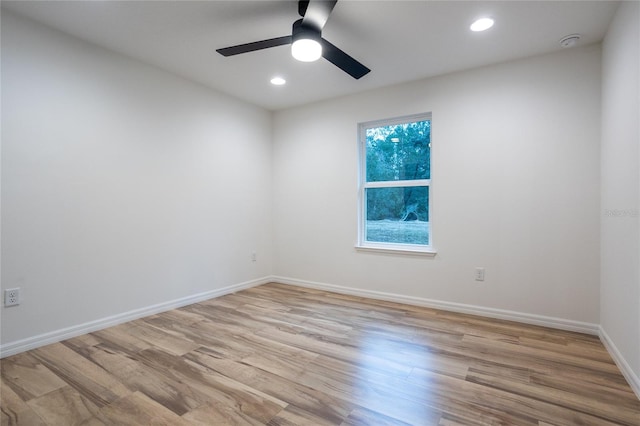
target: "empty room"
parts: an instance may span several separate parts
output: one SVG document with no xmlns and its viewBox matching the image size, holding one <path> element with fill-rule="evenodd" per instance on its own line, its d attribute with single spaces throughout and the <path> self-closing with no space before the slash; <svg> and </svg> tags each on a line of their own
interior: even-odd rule
<svg viewBox="0 0 640 426">
<path fill-rule="evenodd" d="M 0 313 L 1 425 L 640 425 L 640 1 L 269 1 L 1 1 Z"/>
</svg>

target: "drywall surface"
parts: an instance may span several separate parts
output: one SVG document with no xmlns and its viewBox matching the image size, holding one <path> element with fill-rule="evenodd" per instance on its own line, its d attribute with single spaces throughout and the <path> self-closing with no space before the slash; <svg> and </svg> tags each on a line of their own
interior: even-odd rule
<svg viewBox="0 0 640 426">
<path fill-rule="evenodd" d="M 640 156 L 640 2 L 622 2 L 611 24 L 603 45 L 602 114 L 601 263 L 601 326 L 634 372 L 636 377 L 640 377 Z"/>
<path fill-rule="evenodd" d="M 173 75 L 2 11 L 2 288 L 21 287 L 22 305 L 2 310 L 2 340 L 3 344 L 271 275 L 271 115 L 267 111 L 238 101 Z M 255 250 L 257 262 L 250 260 Z"/>
<path fill-rule="evenodd" d="M 387 88 L 274 113 L 274 273 L 278 276 L 367 290 L 412 296 L 592 323 L 599 323 L 599 244 L 600 92 L 601 50 L 598 44 Z M 434 258 L 356 251 L 358 174 L 357 123 L 425 112 L 432 112 L 432 205 L 431 218 L 434 246 L 438 252 Z M 474 267 L 486 267 L 486 281 L 474 281 Z"/>
</svg>

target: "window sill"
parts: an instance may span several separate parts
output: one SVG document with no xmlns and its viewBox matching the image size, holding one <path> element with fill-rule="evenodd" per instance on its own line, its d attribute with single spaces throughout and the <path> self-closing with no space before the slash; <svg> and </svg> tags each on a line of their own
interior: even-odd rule
<svg viewBox="0 0 640 426">
<path fill-rule="evenodd" d="M 369 252 L 385 254 L 410 255 L 411 256 L 421 256 L 433 258 L 438 253 L 435 249 L 431 247 L 409 246 L 399 246 L 397 247 L 385 244 L 386 245 L 365 244 L 367 245 L 356 245 L 355 247 L 356 251 Z"/>
</svg>

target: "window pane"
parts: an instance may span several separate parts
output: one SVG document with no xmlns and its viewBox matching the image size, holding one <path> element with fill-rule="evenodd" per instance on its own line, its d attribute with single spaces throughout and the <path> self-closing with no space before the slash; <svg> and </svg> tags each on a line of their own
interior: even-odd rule
<svg viewBox="0 0 640 426">
<path fill-rule="evenodd" d="M 365 240 L 369 242 L 395 243 L 429 245 L 429 187 L 369 188 L 365 189 L 366 207 Z"/>
<path fill-rule="evenodd" d="M 431 121 L 427 120 L 408 123 L 370 128 L 366 129 L 366 182 L 404 180 L 430 179 L 430 149 L 431 135 L 430 131 Z"/>
</svg>

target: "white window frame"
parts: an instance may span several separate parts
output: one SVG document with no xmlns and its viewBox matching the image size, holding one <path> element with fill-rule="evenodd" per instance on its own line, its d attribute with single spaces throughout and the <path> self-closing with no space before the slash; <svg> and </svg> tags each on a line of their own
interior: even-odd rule
<svg viewBox="0 0 640 426">
<path fill-rule="evenodd" d="M 433 229 L 431 225 L 432 213 L 432 179 L 386 181 L 366 182 L 366 130 L 370 128 L 381 127 L 421 121 L 432 121 L 432 113 L 421 113 L 412 115 L 360 123 L 358 125 L 358 162 L 359 166 L 358 181 L 358 236 L 356 249 L 360 251 L 371 251 L 375 252 L 399 254 L 421 255 L 433 257 L 436 253 L 433 243 Z M 396 243 L 376 242 L 366 241 L 366 219 L 367 209 L 365 195 L 366 189 L 373 188 L 409 187 L 410 186 L 429 187 L 429 245 L 423 245 Z M 434 154 L 432 150 L 430 157 Z"/>
</svg>

